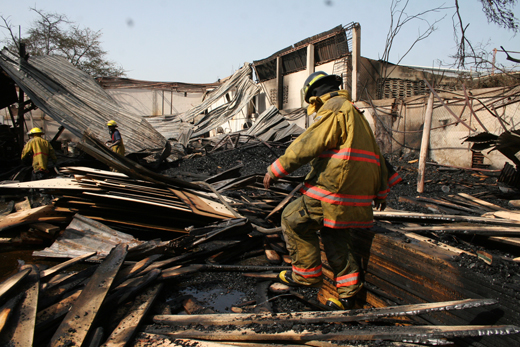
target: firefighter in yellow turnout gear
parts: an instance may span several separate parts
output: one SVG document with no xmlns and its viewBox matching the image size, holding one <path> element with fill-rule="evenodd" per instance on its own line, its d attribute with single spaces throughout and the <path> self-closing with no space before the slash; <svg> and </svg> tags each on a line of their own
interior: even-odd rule
<svg viewBox="0 0 520 347">
<path fill-rule="evenodd" d="M 49 141 L 42 138 L 43 132 L 40 128 L 35 127 L 28 132 L 29 137 L 31 138 L 25 145 L 22 151 L 21 159 L 25 160 L 32 157 L 32 165 L 33 167 L 32 180 L 38 180 L 46 178 L 49 175 L 48 164 L 49 159 L 55 163 L 58 161 L 54 150 Z"/>
<path fill-rule="evenodd" d="M 113 120 L 107 121 L 107 125 L 110 133 L 111 139 L 105 143 L 112 151 L 117 153 L 123 156 L 125 155 L 125 148 L 122 137 L 118 129 L 116 129 L 117 127 L 117 123 Z"/>
<path fill-rule="evenodd" d="M 272 182 L 289 174 L 310 161 L 311 171 L 307 176 L 301 191 L 303 195 L 289 204 L 282 213 L 282 228 L 292 262 L 292 271 L 282 271 L 278 277 L 279 281 L 291 286 L 321 286 L 323 279 L 319 242 L 320 235 L 329 262 L 334 274 L 340 300 L 330 299 L 326 304 L 337 309 L 351 309 L 354 303 L 355 296 L 363 286 L 361 269 L 353 254 L 349 228 L 370 228 L 373 224 L 373 203 L 377 208 L 384 209 L 386 205 L 386 197 L 389 190 L 389 174 L 385 160 L 381 153 L 367 120 L 353 105 L 348 92 L 339 88 L 341 81 L 340 77 L 322 72 L 317 72 L 310 75 L 305 84 L 303 90 L 305 101 L 309 103 L 307 112 L 310 116 L 316 111 L 315 122 L 289 146 L 284 154 L 268 167 L 264 180 L 264 187 L 269 188 Z M 397 176 L 392 176 L 392 185 L 401 179 Z"/>
</svg>

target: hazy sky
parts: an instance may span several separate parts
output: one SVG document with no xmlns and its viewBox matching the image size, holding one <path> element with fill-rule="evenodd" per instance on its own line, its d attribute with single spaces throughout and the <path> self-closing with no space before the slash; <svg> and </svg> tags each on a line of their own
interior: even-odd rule
<svg viewBox="0 0 520 347">
<path fill-rule="evenodd" d="M 102 32 L 102 48 L 108 52 L 108 59 L 122 66 L 127 72 L 127 77 L 142 80 L 202 83 L 211 82 L 230 75 L 246 62 L 263 59 L 278 51 L 299 41 L 337 26 L 357 22 L 361 25 L 361 53 L 364 57 L 378 59 L 382 55 L 390 23 L 390 0 L 256 0 L 150 0 L 146 1 L 126 0 L 92 0 L 86 1 L 66 0 L 18 0 L 4 1 L 0 9 L 0 14 L 8 18 L 17 30 L 20 25 L 23 34 L 38 16 L 29 8 L 34 7 L 44 11 L 64 14 L 71 20 L 83 27 Z M 454 53 L 454 47 L 452 15 L 454 10 L 450 8 L 427 16 L 430 23 L 445 16 L 437 25 L 438 29 L 427 39 L 417 44 L 401 64 L 427 66 L 438 66 L 437 60 L 451 62 L 449 56 Z M 487 44 L 486 49 L 490 51 L 501 46 L 510 51 L 520 51 L 520 34 L 516 36 L 511 32 L 488 23 L 477 0 L 459 0 L 463 19 L 468 26 L 467 33 L 475 46 L 479 41 Z M 425 26 L 426 22 L 412 21 L 404 27 L 394 41 L 390 61 L 397 62 Z M 438 6 L 452 7 L 454 0 L 411 0 L 406 12 L 410 15 Z M 504 53 L 499 52 L 496 59 L 500 63 L 509 64 Z M 516 17 L 520 18 L 520 4 L 514 10 Z M 7 32 L 2 28 L 0 38 L 5 38 Z"/>
</svg>

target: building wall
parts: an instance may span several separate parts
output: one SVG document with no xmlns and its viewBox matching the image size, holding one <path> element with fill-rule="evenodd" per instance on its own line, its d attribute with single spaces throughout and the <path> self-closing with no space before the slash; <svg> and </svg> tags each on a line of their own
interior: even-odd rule
<svg viewBox="0 0 520 347">
<path fill-rule="evenodd" d="M 203 95 L 202 93 L 182 93 L 165 90 L 147 89 L 135 89 L 106 89 L 106 92 L 110 95 L 122 106 L 131 112 L 146 116 L 171 115 L 182 113 L 201 103 Z"/>
<path fill-rule="evenodd" d="M 283 76 L 284 96 L 283 110 L 289 110 L 301 107 L 301 89 L 308 76 L 307 70 L 303 70 Z M 258 113 L 261 113 L 271 106 L 277 106 L 277 83 L 275 78 L 267 81 L 260 83 L 264 92 L 257 97 L 257 103 Z M 330 62 L 315 67 L 315 71 L 323 71 L 329 74 L 333 73 L 334 62 Z"/>
</svg>

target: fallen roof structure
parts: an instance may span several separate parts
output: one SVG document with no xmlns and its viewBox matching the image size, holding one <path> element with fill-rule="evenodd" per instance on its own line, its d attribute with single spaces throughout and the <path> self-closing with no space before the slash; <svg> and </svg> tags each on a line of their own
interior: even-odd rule
<svg viewBox="0 0 520 347">
<path fill-rule="evenodd" d="M 105 91 L 92 77 L 75 67 L 63 57 L 57 56 L 35 56 L 25 60 L 11 53 L 5 48 L 0 53 L 0 66 L 30 98 L 33 103 L 44 112 L 80 139 L 87 128 L 99 139 L 108 138 L 106 123 L 109 119 L 116 121 L 123 135 L 127 152 L 137 152 L 144 149 L 152 149 L 163 148 L 167 142 L 165 138 L 150 125 L 145 119 L 138 115 L 129 113 L 112 98 Z"/>
<path fill-rule="evenodd" d="M 208 93 L 204 101 L 190 110 L 177 116 L 173 116 L 166 118 L 150 118 L 150 121 L 155 128 L 167 138 L 179 141 L 184 134 L 189 133 L 188 138 L 197 137 L 218 127 L 234 117 L 246 107 L 254 96 L 260 92 L 261 88 L 251 80 L 252 70 L 247 63 L 236 72 L 216 89 Z"/>
</svg>

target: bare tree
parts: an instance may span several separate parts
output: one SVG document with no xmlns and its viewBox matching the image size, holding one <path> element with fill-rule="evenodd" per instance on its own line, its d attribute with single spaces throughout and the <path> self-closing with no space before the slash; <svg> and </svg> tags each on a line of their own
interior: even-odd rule
<svg viewBox="0 0 520 347">
<path fill-rule="evenodd" d="M 37 13 L 39 17 L 28 31 L 28 37 L 21 38 L 21 42 L 26 43 L 26 51 L 30 56 L 49 55 L 53 54 L 64 56 L 75 66 L 94 77 L 116 77 L 125 75 L 123 68 L 106 59 L 107 52 L 102 49 L 100 39 L 102 35 L 101 31 L 94 31 L 88 28 L 81 28 L 70 20 L 64 15 L 56 13 L 49 13 L 33 8 L 30 9 Z M 13 32 L 13 27 L 8 18 L 2 18 L 4 25 L 0 26 L 9 31 L 11 39 L 8 46 L 12 50 L 17 51 L 20 43 Z"/>
<path fill-rule="evenodd" d="M 426 18 L 427 15 L 431 13 L 440 13 L 448 8 L 441 6 L 410 15 L 406 12 L 409 0 L 404 1 L 400 0 L 392 0 L 390 8 L 390 27 L 387 36 L 384 51 L 381 59 L 383 63 L 381 67 L 380 76 L 380 87 L 384 88 L 385 83 L 394 70 L 415 46 L 419 42 L 429 37 L 437 28 L 436 25 L 447 15 L 445 15 L 431 23 Z M 400 55 L 397 62 L 390 69 L 388 63 L 390 58 L 390 54 L 395 40 L 397 36 L 405 26 L 409 26 L 413 22 L 421 22 L 426 23 L 426 30 L 418 32 L 417 36 L 406 51 Z M 378 93 L 381 94 L 381 89 Z"/>
<path fill-rule="evenodd" d="M 466 32 L 471 23 L 464 24 L 459 5 L 459 0 L 454 0 L 455 4 L 455 12 L 453 16 L 454 38 L 457 45 L 457 52 L 451 57 L 455 59 L 454 65 L 460 68 L 464 68 L 471 66 L 478 70 L 483 67 L 486 68 L 492 65 L 495 67 L 493 62 L 487 58 L 489 53 L 485 48 L 486 46 L 481 43 L 474 47 L 471 42 Z M 511 9 L 517 2 L 517 0 L 480 0 L 483 11 L 489 23 L 493 23 L 513 32 L 514 34 L 518 33 L 519 28 L 518 21 Z"/>
</svg>

